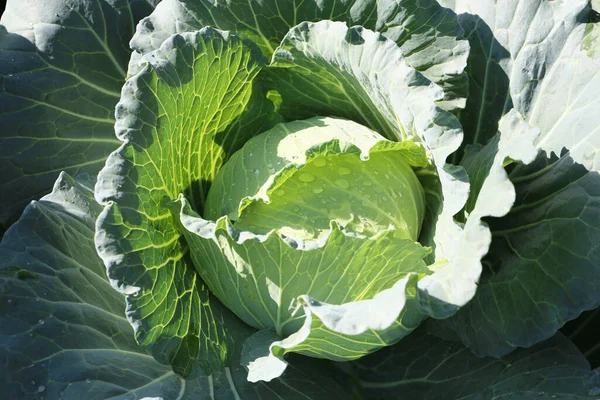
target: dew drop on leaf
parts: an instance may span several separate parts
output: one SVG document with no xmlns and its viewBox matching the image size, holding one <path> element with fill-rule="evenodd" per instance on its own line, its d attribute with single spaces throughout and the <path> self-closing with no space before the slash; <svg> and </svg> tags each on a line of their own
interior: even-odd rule
<svg viewBox="0 0 600 400">
<path fill-rule="evenodd" d="M 301 182 L 309 183 L 315 180 L 315 176 L 311 174 L 307 173 L 301 173 L 298 178 Z"/>
<path fill-rule="evenodd" d="M 340 187 L 344 189 L 345 189 L 349 188 L 350 184 L 349 183 L 346 179 L 339 179 L 335 181 L 335 184 Z"/>
</svg>

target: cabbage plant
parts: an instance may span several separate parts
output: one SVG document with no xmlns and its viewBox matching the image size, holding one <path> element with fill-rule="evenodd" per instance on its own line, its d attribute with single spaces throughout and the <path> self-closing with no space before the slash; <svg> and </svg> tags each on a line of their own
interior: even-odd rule
<svg viewBox="0 0 600 400">
<path fill-rule="evenodd" d="M 600 274 L 600 28 L 596 2 L 585 0 L 318 0 L 161 0 L 10 0 L 0 22 L 0 173 L 3 192 L 0 216 L 5 232 L 0 247 L 0 389 L 11 399 L 335 399 L 596 398 L 600 393 L 599 345 L 592 332 L 598 321 Z"/>
</svg>

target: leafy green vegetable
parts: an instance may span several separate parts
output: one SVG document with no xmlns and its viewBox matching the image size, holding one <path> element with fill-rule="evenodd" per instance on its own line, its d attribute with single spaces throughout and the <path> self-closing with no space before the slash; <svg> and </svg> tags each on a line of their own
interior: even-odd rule
<svg viewBox="0 0 600 400">
<path fill-rule="evenodd" d="M 282 342 L 271 344 L 272 358 L 250 362 L 250 380 L 271 379 L 281 373 L 283 363 L 275 359 L 274 346 L 282 349 L 278 356 L 291 351 L 340 361 L 359 357 L 406 335 L 423 317 L 414 304 L 409 309 L 408 302 L 414 302 L 416 275 L 430 273 L 422 260 L 428 251 L 416 242 L 424 210 L 422 189 L 408 163 L 427 164 L 423 148 L 387 141 L 365 128 L 350 121 L 321 118 L 282 124 L 250 140 L 219 172 L 209 193 L 207 205 L 208 216 L 219 220 L 212 222 L 199 218 L 184 197 L 181 202 L 181 220 L 197 271 L 211 290 L 227 307 L 248 324 L 258 329 L 273 330 L 281 337 L 292 335 Z M 277 364 L 276 375 L 263 365 L 264 372 L 255 372 L 255 365 Z M 395 200 L 398 208 L 391 211 L 380 208 Z M 221 210 L 216 205 L 226 196 L 232 197 Z M 340 204 L 340 209 L 328 209 L 326 204 Z M 365 189 L 377 194 L 379 198 L 364 194 Z M 374 200 L 356 203 L 354 197 Z M 230 210 L 227 204 L 238 204 L 239 208 Z M 380 310 L 372 317 L 368 315 L 369 310 Z M 369 264 L 382 266 L 378 268 L 364 268 Z"/>
<path fill-rule="evenodd" d="M 593 334 L 600 294 L 600 179 L 600 21 L 596 0 L 400 0 L 96 0 L 10 0 L 0 22 L 0 185 L 4 190 L 0 216 L 3 234 L 27 203 L 47 193 L 62 169 L 52 193 L 29 205 L 0 242 L 0 390 L 12 398 L 311 399 L 350 398 L 356 399 L 595 398 L 600 394 L 600 372 L 597 368 L 598 341 Z"/>
</svg>

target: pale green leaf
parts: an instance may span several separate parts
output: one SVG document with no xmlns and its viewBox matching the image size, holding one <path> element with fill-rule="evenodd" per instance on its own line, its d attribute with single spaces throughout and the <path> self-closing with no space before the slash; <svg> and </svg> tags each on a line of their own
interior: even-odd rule
<svg viewBox="0 0 600 400">
<path fill-rule="evenodd" d="M 334 118 L 313 118 L 279 125 L 247 142 L 242 149 L 234 154 L 218 173 L 208 195 L 204 217 L 213 221 L 226 214 L 235 221 L 236 228 L 263 235 L 274 229 L 296 239 L 313 238 L 330 229 L 330 222 L 335 221 L 350 231 L 367 236 L 372 236 L 392 225 L 398 237 L 417 240 L 424 215 L 424 193 L 411 166 L 426 166 L 428 162 L 424 149 L 412 142 L 391 142 L 367 128 L 351 121 Z"/>
<path fill-rule="evenodd" d="M 127 295 L 127 316 L 133 324 L 138 342 L 161 362 L 171 364 L 177 373 L 186 374 L 198 356 L 206 367 L 227 362 L 239 334 L 243 336 L 245 327 L 211 295 L 194 271 L 186 245 L 173 218 L 165 205 L 181 193 L 188 194 L 196 206 L 202 209 L 205 194 L 212 178 L 229 154 L 251 136 L 266 129 L 271 123 L 272 105 L 253 87 L 252 80 L 264 62 L 256 49 L 233 36 L 207 27 L 202 31 L 173 36 L 156 52 L 148 55 L 144 69 L 125 84 L 121 100 L 117 106 L 117 134 L 124 144 L 108 158 L 98 178 L 95 197 L 106 206 L 97 224 L 96 243 L 115 288 Z"/>
<path fill-rule="evenodd" d="M 548 152 L 553 151 L 559 153 L 563 146 L 578 147 L 581 157 L 574 156 L 575 161 L 585 163 L 584 159 L 590 159 L 589 151 L 593 133 L 597 131 L 599 114 L 589 111 L 598 108 L 600 101 L 596 95 L 600 84 L 598 61 L 581 47 L 586 28 L 585 24 L 589 17 L 588 0 L 560 0 L 556 1 L 534 0 L 520 0 L 507 3 L 494 0 L 471 1 L 467 0 L 455 0 L 451 6 L 457 14 L 471 45 L 467 70 L 471 84 L 467 106 L 460 116 L 465 129 L 466 143 L 485 143 L 496 134 L 500 117 L 514 106 L 529 123 L 540 128 L 541 134 L 538 140 L 537 147 Z"/>
</svg>

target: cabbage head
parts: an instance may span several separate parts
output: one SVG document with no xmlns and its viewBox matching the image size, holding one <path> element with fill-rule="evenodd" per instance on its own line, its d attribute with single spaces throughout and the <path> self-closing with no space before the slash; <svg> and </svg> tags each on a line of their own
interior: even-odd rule
<svg viewBox="0 0 600 400">
<path fill-rule="evenodd" d="M 0 389 L 14 398 L 217 399 L 446 398 L 450 399 L 555 397 L 592 398 L 600 393 L 597 340 L 581 339 L 583 331 L 598 322 L 600 299 L 600 15 L 589 0 L 314 0 L 47 0 L 44 5 L 28 0 L 9 2 L 0 22 L 0 171 L 3 194 L 0 222 L 6 231 L 0 247 L 0 362 Z"/>
</svg>

